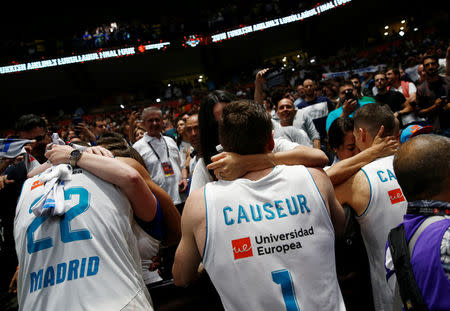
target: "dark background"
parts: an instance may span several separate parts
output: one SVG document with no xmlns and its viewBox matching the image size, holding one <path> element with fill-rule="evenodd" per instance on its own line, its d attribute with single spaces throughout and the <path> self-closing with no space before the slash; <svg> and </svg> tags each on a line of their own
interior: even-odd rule
<svg viewBox="0 0 450 311">
<path fill-rule="evenodd" d="M 185 48 L 175 42 L 165 51 L 151 51 L 140 55 L 62 66 L 0 76 L 1 128 L 9 127 L 18 115 L 34 110 L 50 111 L 61 108 L 70 109 L 79 105 L 96 105 L 103 97 L 126 92 L 143 92 L 147 95 L 159 96 L 158 87 L 162 81 L 195 74 L 205 74 L 214 81 L 219 81 L 241 72 L 256 69 L 268 58 L 299 50 L 305 51 L 310 55 L 326 57 L 345 47 L 363 49 L 373 42 L 382 40 L 383 25 L 407 19 L 410 27 L 421 27 L 438 14 L 446 14 L 438 1 L 370 1 L 354 0 L 346 6 L 297 22 L 250 34 L 244 38 L 238 37 L 221 43 Z M 73 4 L 76 8 L 61 2 L 56 6 L 47 6 L 5 9 L 0 20 L 0 34 L 3 44 L 11 44 L 20 40 L 43 39 L 52 47 L 52 42 L 62 38 L 69 38 L 84 29 L 113 21 L 150 20 L 169 14 L 184 18 L 187 33 L 203 33 L 195 22 L 204 11 L 219 8 L 224 1 L 165 1 L 158 4 L 158 8 L 126 4 L 115 5 L 110 3 L 101 8 L 93 8 L 79 3 Z M 2 53 L 3 66 L 12 60 L 20 61 L 16 56 Z M 311 1 L 305 1 L 305 9 L 312 7 Z M 54 58 L 50 47 L 48 58 Z"/>
</svg>

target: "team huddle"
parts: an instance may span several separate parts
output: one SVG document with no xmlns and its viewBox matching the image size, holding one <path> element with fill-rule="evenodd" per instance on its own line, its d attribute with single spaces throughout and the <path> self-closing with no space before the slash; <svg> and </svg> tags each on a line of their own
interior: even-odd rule
<svg viewBox="0 0 450 311">
<path fill-rule="evenodd" d="M 223 106 L 218 122 L 219 141 L 225 153 L 244 156 L 259 155 L 265 159 L 265 164 L 248 171 L 235 180 L 222 179 L 220 168 L 215 172 L 219 180 L 206 182 L 190 191 L 182 210 L 176 210 L 175 204 L 166 207 L 167 193 L 152 185 L 144 165 L 132 157 L 123 155 L 109 156 L 103 147 L 85 148 L 75 145 L 48 144 L 45 154 L 48 162 L 31 171 L 23 186 L 16 210 L 14 225 L 14 237 L 19 264 L 17 285 L 20 310 L 154 310 L 144 275 L 148 270 L 151 255 L 142 255 L 160 246 L 142 237 L 160 225 L 169 208 L 173 214 L 181 218 L 181 239 L 176 249 L 172 271 L 174 283 L 178 286 L 188 286 L 206 272 L 214 285 L 225 310 L 346 310 L 338 279 L 335 254 L 335 242 L 345 232 L 346 220 L 343 204 L 351 207 L 360 226 L 369 264 L 374 310 L 400 310 L 403 306 L 432 306 L 433 310 L 450 310 L 449 270 L 444 267 L 439 254 L 442 248 L 449 248 L 450 234 L 449 186 L 450 182 L 450 141 L 447 137 L 431 134 L 416 135 L 401 145 L 395 155 L 382 156 L 359 168 L 343 182 L 334 186 L 322 164 L 311 165 L 301 156 L 318 150 L 303 146 L 296 151 L 300 157 L 295 161 L 284 161 L 280 154 L 293 151 L 280 151 L 278 138 L 274 138 L 272 121 L 264 106 L 252 100 L 235 100 Z M 389 107 L 374 103 L 361 106 L 353 115 L 355 143 L 362 152 L 372 147 L 382 127 L 384 137 L 400 135 L 398 123 Z M 406 254 L 411 260 L 408 269 L 398 261 L 398 240 L 407 246 L 419 225 L 414 251 Z M 166 178 L 175 174 L 166 162 L 160 168 Z M 395 239 L 393 233 L 395 228 L 405 228 L 406 233 Z M 160 114 L 159 110 L 151 110 L 144 118 Z M 404 275 L 415 275 L 406 284 Z M 160 155 L 171 147 L 166 145 Z"/>
</svg>

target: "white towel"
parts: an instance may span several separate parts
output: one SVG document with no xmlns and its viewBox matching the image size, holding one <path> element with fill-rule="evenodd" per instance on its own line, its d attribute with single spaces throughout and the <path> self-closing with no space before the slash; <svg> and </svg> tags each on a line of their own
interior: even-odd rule
<svg viewBox="0 0 450 311">
<path fill-rule="evenodd" d="M 42 173 L 39 177 L 40 181 L 44 182 L 44 192 L 42 197 L 31 208 L 36 217 L 45 216 L 60 216 L 64 215 L 67 209 L 72 206 L 67 205 L 64 196 L 64 182 L 71 180 L 72 174 L 72 167 L 67 164 L 60 164 L 56 166 L 53 166 Z"/>
</svg>

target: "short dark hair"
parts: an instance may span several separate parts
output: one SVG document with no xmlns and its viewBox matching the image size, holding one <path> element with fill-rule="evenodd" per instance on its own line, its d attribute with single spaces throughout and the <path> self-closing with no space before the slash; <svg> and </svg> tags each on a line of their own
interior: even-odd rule
<svg viewBox="0 0 450 311">
<path fill-rule="evenodd" d="M 427 55 L 423 57 L 422 61 L 422 65 L 423 65 L 426 59 L 432 59 L 437 63 L 439 64 L 439 58 L 435 55 Z"/>
<path fill-rule="evenodd" d="M 339 148 L 344 142 L 344 140 L 346 133 L 351 132 L 353 131 L 354 125 L 354 121 L 352 118 L 348 117 L 341 117 L 332 122 L 332 123 L 328 131 L 328 143 L 331 149 L 335 148 Z"/>
<path fill-rule="evenodd" d="M 242 155 L 251 154 L 257 154 L 264 153 L 272 134 L 272 124 L 271 119 L 264 106 L 252 100 L 238 100 L 230 103 L 224 107 L 221 120 L 219 122 L 219 139 L 225 151 L 235 152 Z"/>
<path fill-rule="evenodd" d="M 357 109 L 354 115 L 354 127 L 357 128 L 363 127 L 374 137 L 376 136 L 379 130 L 382 125 L 384 126 L 384 131 L 383 136 L 388 136 L 394 134 L 397 127 L 396 119 L 392 111 L 388 105 L 381 105 L 378 103 L 369 103 Z"/>
<path fill-rule="evenodd" d="M 401 145 L 394 158 L 393 164 L 396 177 L 405 197 L 408 201 L 423 200 L 428 200 L 438 194 L 449 190 L 447 189 L 450 177 L 450 138 L 444 136 L 433 134 L 424 134 L 413 137 Z"/>
<path fill-rule="evenodd" d="M 339 89 L 340 88 L 344 86 L 349 85 L 353 87 L 354 89 L 354 85 L 352 81 L 350 80 L 346 80 L 342 81 L 339 85 Z"/>
<path fill-rule="evenodd" d="M 41 127 L 45 129 L 47 128 L 47 124 L 45 120 L 41 117 L 37 115 L 33 114 L 25 114 L 27 115 L 22 115 L 17 121 L 15 125 L 16 132 L 17 131 L 29 131 L 37 127 Z"/>
<path fill-rule="evenodd" d="M 146 167 L 145 162 L 140 154 L 131 146 L 126 142 L 123 135 L 119 133 L 113 132 L 108 132 L 101 135 L 97 141 L 97 145 L 101 146 L 109 150 L 114 156 L 121 157 L 128 157 L 132 158 L 136 160 L 144 167 Z"/>
<path fill-rule="evenodd" d="M 392 70 L 395 75 L 400 76 L 400 71 L 398 67 L 388 67 L 385 71 L 387 72 L 391 70 Z"/>
</svg>

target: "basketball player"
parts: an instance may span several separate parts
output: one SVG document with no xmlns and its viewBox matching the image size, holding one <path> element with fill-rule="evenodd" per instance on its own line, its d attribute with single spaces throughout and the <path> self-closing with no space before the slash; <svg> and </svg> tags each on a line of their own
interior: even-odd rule
<svg viewBox="0 0 450 311">
<path fill-rule="evenodd" d="M 380 158 L 366 165 L 352 177 L 335 188 L 337 198 L 341 204 L 345 203 L 352 207 L 356 213 L 367 252 L 370 270 L 375 310 L 392 310 L 392 296 L 387 287 L 384 266 L 385 247 L 389 231 L 400 223 L 406 211 L 407 202 L 397 181 L 393 167 L 393 155 L 386 157 Z M 356 111 L 354 117 L 354 133 L 356 146 L 362 151 L 370 147 L 379 129 L 383 126 L 385 136 L 398 136 L 398 126 L 393 113 L 388 106 L 371 103 L 363 106 Z"/>
<path fill-rule="evenodd" d="M 70 180 L 63 181 L 64 213 L 54 215 L 44 210 L 53 203 L 48 199 L 41 209 L 34 209 L 47 188 L 43 180 L 48 171 L 28 179 L 25 183 L 17 206 L 14 227 L 16 249 L 19 262 L 18 287 L 19 310 L 151 310 L 150 297 L 143 281 L 136 239 L 131 227 L 133 212 L 143 221 L 150 221 L 155 217 L 156 200 L 139 173 L 128 165 L 112 158 L 104 157 L 93 154 L 76 152 L 72 147 L 54 145 L 46 153 L 46 157 L 55 165 L 69 162 L 74 169 Z M 56 188 L 55 205 L 61 203 Z"/>
<path fill-rule="evenodd" d="M 185 285 L 198 277 L 198 268 L 201 261 L 218 292 L 226 310 L 345 310 L 336 275 L 334 247 L 335 233 L 333 224 L 339 228 L 343 227 L 343 210 L 335 198 L 330 180 L 321 169 L 308 169 L 303 166 L 279 166 L 251 172 L 234 181 L 216 181 L 196 190 L 189 196 L 182 218 L 182 238 L 176 253 L 173 269 L 175 285 Z M 253 101 L 240 100 L 228 104 L 224 109 L 219 128 L 220 141 L 225 151 L 231 151 L 240 154 L 254 154 L 270 152 L 274 146 L 270 117 L 263 106 Z"/>
</svg>

